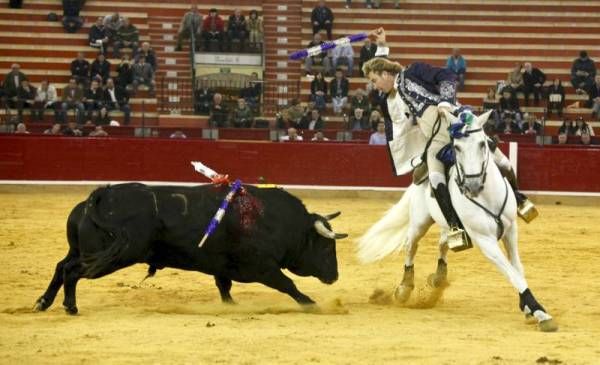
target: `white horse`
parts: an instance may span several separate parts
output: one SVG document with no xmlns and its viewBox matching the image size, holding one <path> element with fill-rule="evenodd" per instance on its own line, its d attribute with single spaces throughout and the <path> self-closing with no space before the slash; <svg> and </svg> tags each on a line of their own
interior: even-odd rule
<svg viewBox="0 0 600 365">
<path fill-rule="evenodd" d="M 493 161 L 486 137 L 482 129 L 489 116 L 489 112 L 478 117 L 472 116 L 470 122 L 463 127 L 459 138 L 454 137 L 453 144 L 456 162 L 449 172 L 449 189 L 454 207 L 467 233 L 481 251 L 498 269 L 518 291 L 520 299 L 519 307 L 527 317 L 534 316 L 541 331 L 555 331 L 559 328 L 548 313 L 536 300 L 528 287 L 518 252 L 517 211 L 516 200 L 508 184 Z M 404 276 L 402 281 L 395 291 L 394 296 L 397 301 L 403 302 L 407 301 L 414 287 L 414 270 L 413 262 L 417 249 L 418 242 L 435 221 L 442 229 L 439 245 L 439 259 L 436 273 L 429 276 L 429 283 L 434 287 L 443 286 L 446 282 L 448 246 L 446 236 L 448 227 L 444 217 L 431 192 L 431 188 L 428 181 L 418 185 L 412 184 L 406 191 L 399 202 L 393 207 L 358 240 L 358 255 L 361 261 L 365 263 L 379 260 L 396 251 L 403 249 L 407 251 Z M 445 116 L 453 124 L 457 123 L 457 118 L 446 112 Z M 508 258 L 502 252 L 498 244 L 498 239 L 502 239 Z"/>
</svg>

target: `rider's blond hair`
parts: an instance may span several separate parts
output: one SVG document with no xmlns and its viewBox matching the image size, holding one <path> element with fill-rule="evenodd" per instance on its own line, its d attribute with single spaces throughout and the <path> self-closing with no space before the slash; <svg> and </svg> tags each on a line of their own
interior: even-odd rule
<svg viewBox="0 0 600 365">
<path fill-rule="evenodd" d="M 370 60 L 363 64 L 362 69 L 364 75 L 368 77 L 369 73 L 373 73 L 381 75 L 385 71 L 395 75 L 399 73 L 403 70 L 403 66 L 401 64 L 389 60 L 384 58 L 377 57 Z"/>
</svg>

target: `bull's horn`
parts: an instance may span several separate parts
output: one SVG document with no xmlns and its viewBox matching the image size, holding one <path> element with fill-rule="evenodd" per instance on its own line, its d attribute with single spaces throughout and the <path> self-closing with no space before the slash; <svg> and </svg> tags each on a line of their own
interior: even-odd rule
<svg viewBox="0 0 600 365">
<path fill-rule="evenodd" d="M 332 239 L 340 239 L 344 238 L 348 236 L 347 234 L 339 234 L 335 233 L 327 228 L 322 221 L 318 220 L 314 221 L 314 226 L 317 232 L 324 237 Z"/>
<path fill-rule="evenodd" d="M 332 220 L 339 216 L 342 213 L 339 211 L 331 214 L 329 214 L 323 217 L 327 220 L 327 221 Z"/>
</svg>

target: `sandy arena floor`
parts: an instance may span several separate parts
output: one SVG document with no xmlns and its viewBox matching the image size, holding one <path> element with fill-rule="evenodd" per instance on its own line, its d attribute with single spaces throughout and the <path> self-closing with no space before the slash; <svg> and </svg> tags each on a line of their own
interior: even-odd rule
<svg viewBox="0 0 600 365">
<path fill-rule="evenodd" d="M 477 250 L 449 254 L 449 286 L 435 308 L 420 309 L 370 304 L 369 297 L 377 287 L 390 292 L 402 276 L 403 257 L 391 257 L 378 264 L 361 266 L 354 257 L 354 239 L 366 230 L 395 199 L 355 198 L 304 198 L 308 209 L 324 213 L 340 210 L 344 213 L 334 223 L 335 231 L 350 233 L 351 238 L 337 242 L 341 280 L 329 287 L 312 278 L 293 278 L 300 290 L 320 302 L 323 314 L 304 313 L 289 297 L 257 284 L 234 284 L 232 294 L 239 304 L 235 306 L 222 305 L 212 278 L 204 274 L 166 269 L 141 284 L 147 267 L 138 265 L 97 280 L 81 280 L 77 288 L 79 316 L 66 316 L 61 304 L 63 298 L 62 289 L 48 312 L 32 313 L 31 308 L 48 284 L 56 263 L 66 254 L 65 221 L 71 208 L 92 190 L 88 187 L 0 187 L 0 363 L 13 364 L 51 363 L 244 364 L 600 364 L 600 208 L 557 205 L 540 205 L 541 216 L 530 225 L 520 224 L 520 249 L 530 287 L 539 300 L 556 319 L 561 329 L 556 333 L 540 333 L 533 324 L 526 324 L 518 308 L 518 296 L 510 285 Z M 437 250 L 437 229 L 432 229 L 422 242 L 415 266 L 417 286 L 424 285 L 426 276 L 435 269 Z"/>
</svg>

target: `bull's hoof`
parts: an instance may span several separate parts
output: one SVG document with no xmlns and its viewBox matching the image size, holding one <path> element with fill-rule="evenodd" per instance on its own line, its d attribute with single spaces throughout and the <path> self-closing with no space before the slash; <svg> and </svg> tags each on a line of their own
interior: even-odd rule
<svg viewBox="0 0 600 365">
<path fill-rule="evenodd" d="M 398 303 L 404 303 L 409 299 L 414 288 L 414 286 L 411 286 L 399 285 L 394 292 L 393 297 L 395 302 Z"/>
<path fill-rule="evenodd" d="M 237 302 L 234 300 L 230 298 L 231 299 L 222 300 L 222 303 L 228 305 L 237 305 Z"/>
<path fill-rule="evenodd" d="M 35 304 L 33 310 L 36 312 L 45 311 L 50 305 L 44 297 L 43 296 L 39 298 L 38 299 Z"/>
<path fill-rule="evenodd" d="M 438 275 L 435 273 L 428 275 L 427 281 L 430 286 L 434 288 L 443 288 L 448 286 L 449 284 L 446 277 L 444 276 Z"/>
<path fill-rule="evenodd" d="M 540 331 L 545 332 L 554 332 L 558 331 L 558 326 L 554 320 L 552 319 L 546 319 L 548 320 L 541 321 L 538 323 L 538 327 Z"/>
<path fill-rule="evenodd" d="M 322 311 L 320 307 L 315 303 L 311 303 L 309 304 L 303 304 L 302 307 L 303 311 L 307 313 L 311 313 L 315 314 L 322 313 Z"/>
<path fill-rule="evenodd" d="M 76 306 L 70 307 L 64 306 L 65 310 L 66 313 L 70 315 L 76 315 L 78 312 L 78 308 Z"/>
</svg>

